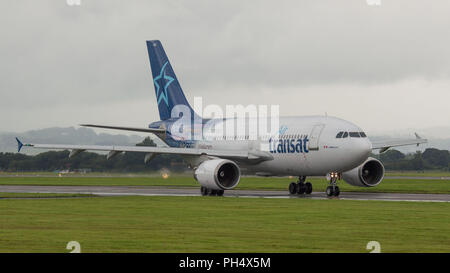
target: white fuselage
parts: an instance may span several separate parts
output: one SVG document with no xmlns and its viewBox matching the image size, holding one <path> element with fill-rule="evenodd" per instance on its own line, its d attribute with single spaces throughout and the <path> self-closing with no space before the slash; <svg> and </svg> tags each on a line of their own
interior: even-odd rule
<svg viewBox="0 0 450 273">
<path fill-rule="evenodd" d="M 204 131 L 202 140 L 196 142 L 196 147 L 201 148 L 221 150 L 246 150 L 250 152 L 268 152 L 274 159 L 258 162 L 236 161 L 244 173 L 271 176 L 282 176 L 286 175 L 299 176 L 325 175 L 331 172 L 344 172 L 352 169 L 363 163 L 368 157 L 372 149 L 372 144 L 365 135 L 359 135 L 361 128 L 352 123 L 339 118 L 323 116 L 307 116 L 303 117 L 280 117 L 279 121 L 280 131 L 277 135 L 260 135 L 253 139 L 249 139 L 249 135 L 236 133 L 211 134 Z M 222 122 L 225 128 L 229 122 L 234 124 L 237 120 L 226 119 L 224 120 L 215 120 L 211 123 L 216 126 Z M 336 138 L 339 132 L 345 132 L 346 137 Z M 246 119 L 246 129 L 250 121 Z M 193 165 L 198 165 L 198 160 L 194 161 Z M 352 138 L 349 133 L 353 133 Z"/>
</svg>

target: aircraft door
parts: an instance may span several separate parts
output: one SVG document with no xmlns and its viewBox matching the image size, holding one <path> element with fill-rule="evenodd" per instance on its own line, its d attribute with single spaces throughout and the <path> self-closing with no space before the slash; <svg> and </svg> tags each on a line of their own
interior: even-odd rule
<svg viewBox="0 0 450 273">
<path fill-rule="evenodd" d="M 313 127 L 309 137 L 308 148 L 310 150 L 319 150 L 319 139 L 322 132 L 325 126 L 324 124 L 317 124 L 319 125 L 314 125 L 314 127 Z"/>
</svg>

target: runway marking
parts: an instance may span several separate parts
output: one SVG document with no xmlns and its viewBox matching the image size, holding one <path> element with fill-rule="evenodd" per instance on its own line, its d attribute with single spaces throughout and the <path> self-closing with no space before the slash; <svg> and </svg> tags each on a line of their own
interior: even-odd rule
<svg viewBox="0 0 450 273">
<path fill-rule="evenodd" d="M 429 202 L 450 203 L 450 196 L 445 194 L 440 195 L 438 194 L 432 194 L 428 195 L 430 198 L 434 196 L 444 197 L 448 197 L 449 200 L 431 199 L 408 199 L 377 197 L 377 193 L 373 193 L 343 192 L 343 197 L 335 198 L 337 197 L 331 198 L 324 196 L 311 196 L 305 195 L 301 196 L 285 195 L 269 195 L 274 193 L 273 192 L 255 191 L 255 195 L 248 195 L 239 190 L 235 190 L 227 194 L 227 193 L 222 197 L 237 198 L 257 198 L 280 199 L 302 199 L 325 200 L 329 199 L 346 200 L 369 201 L 382 201 L 405 202 Z M 40 193 L 66 193 L 91 194 L 99 196 L 162 196 L 201 197 L 200 193 L 171 193 L 165 192 L 155 193 L 133 192 L 116 192 L 96 191 L 94 186 L 93 191 L 78 190 L 74 187 L 72 191 L 50 190 L 38 190 L 26 189 L 28 186 L 15 186 L 11 189 L 7 189 L 3 186 L 0 186 L 0 191 L 7 192 L 17 192 Z M 407 196 L 408 195 L 427 196 L 427 194 L 401 194 L 379 193 L 379 195 Z M 373 198 L 349 197 L 344 195 L 369 195 Z M 153 189 L 154 190 L 182 190 L 184 189 L 162 188 Z M 117 189 L 119 186 L 113 186 L 112 190 Z M 144 188 L 144 190 L 151 190 L 153 188 Z M 142 188 L 135 188 L 135 190 L 143 190 Z M 36 187 L 48 187 L 46 186 L 33 186 Z M 101 189 L 106 188 L 103 185 Z M 315 195 L 320 194 L 316 192 Z"/>
<path fill-rule="evenodd" d="M 336 198 L 320 197 L 307 197 L 309 196 L 301 197 L 279 196 L 225 196 L 224 194 L 224 197 L 234 197 L 255 198 L 263 198 L 284 199 L 303 199 L 324 200 L 328 200 L 326 199 L 334 200 L 332 199 L 339 200 L 347 200 L 368 201 L 383 201 L 404 202 L 435 202 L 450 203 L 450 201 L 442 200 L 426 200 L 404 199 L 386 199 L 382 198 L 378 199 L 360 198 L 350 198 L 340 197 Z"/>
<path fill-rule="evenodd" d="M 401 199 L 403 200 L 395 199 L 372 199 L 354 198 L 338 198 L 341 200 L 348 200 L 367 201 L 383 201 L 402 202 L 431 202 L 446 203 L 450 203 L 450 201 L 442 200 L 425 200 L 407 199 Z"/>
</svg>

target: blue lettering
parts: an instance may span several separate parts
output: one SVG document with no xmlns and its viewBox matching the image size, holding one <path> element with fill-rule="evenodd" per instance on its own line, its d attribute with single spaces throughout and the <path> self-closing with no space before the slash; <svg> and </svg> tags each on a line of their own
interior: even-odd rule
<svg viewBox="0 0 450 273">
<path fill-rule="evenodd" d="M 282 142 L 278 141 L 278 145 L 277 150 L 278 153 L 283 153 L 283 146 Z"/>
<path fill-rule="evenodd" d="M 302 147 L 302 141 L 301 139 L 297 139 L 296 150 L 297 153 L 301 153 L 303 152 Z"/>
<path fill-rule="evenodd" d="M 309 151 L 307 148 L 307 143 L 309 140 L 307 136 L 306 135 L 303 141 L 303 149 L 305 153 L 308 153 Z"/>
<path fill-rule="evenodd" d="M 308 136 L 306 136 L 302 139 L 285 139 L 275 140 L 271 138 L 269 140 L 269 149 L 270 153 L 309 153 L 308 147 L 308 143 L 309 141 Z"/>
</svg>

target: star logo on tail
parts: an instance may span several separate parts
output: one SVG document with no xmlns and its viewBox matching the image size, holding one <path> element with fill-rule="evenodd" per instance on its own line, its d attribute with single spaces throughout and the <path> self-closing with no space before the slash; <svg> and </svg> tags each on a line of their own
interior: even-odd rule
<svg viewBox="0 0 450 273">
<path fill-rule="evenodd" d="M 167 75 L 166 76 L 165 69 L 168 64 L 168 60 L 166 62 L 162 67 L 158 76 L 154 78 L 154 82 L 156 89 L 157 98 L 158 106 L 162 100 L 163 101 L 164 101 L 167 106 L 169 106 L 168 97 L 168 92 L 167 90 L 170 84 L 175 80 L 174 78 Z"/>
</svg>

